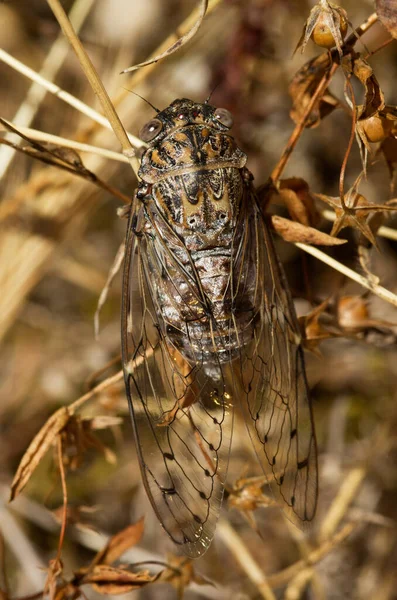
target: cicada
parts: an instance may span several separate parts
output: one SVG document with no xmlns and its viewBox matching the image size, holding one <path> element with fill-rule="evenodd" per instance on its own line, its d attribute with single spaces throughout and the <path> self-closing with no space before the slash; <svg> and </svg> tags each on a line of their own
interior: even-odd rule
<svg viewBox="0 0 397 600">
<path fill-rule="evenodd" d="M 192 558 L 205 552 L 213 538 L 223 497 L 231 444 L 234 407 L 241 406 L 253 445 L 270 486 L 289 519 L 300 527 L 311 520 L 316 512 L 317 486 L 316 444 L 299 328 L 290 293 L 253 185 L 253 177 L 245 166 L 247 158 L 228 132 L 234 122 L 228 110 L 179 98 L 144 126 L 139 137 L 149 145 L 143 154 L 139 172 L 140 180 L 132 204 L 127 234 L 123 287 L 122 332 L 123 368 L 143 481 L 152 506 L 167 534 Z"/>
</svg>

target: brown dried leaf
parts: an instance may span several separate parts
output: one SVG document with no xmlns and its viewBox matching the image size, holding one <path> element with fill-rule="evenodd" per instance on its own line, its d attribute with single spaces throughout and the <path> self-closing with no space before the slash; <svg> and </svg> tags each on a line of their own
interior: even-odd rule
<svg viewBox="0 0 397 600">
<path fill-rule="evenodd" d="M 138 543 L 142 537 L 144 530 L 144 519 L 143 516 L 140 520 L 119 532 L 110 539 L 108 543 L 95 557 L 92 564 L 96 565 L 100 563 L 105 564 L 110 564 L 117 560 L 127 550 Z"/>
<path fill-rule="evenodd" d="M 306 315 L 298 319 L 303 333 L 303 344 L 306 349 L 311 351 L 317 355 L 321 355 L 318 349 L 319 343 L 324 340 L 340 336 L 339 332 L 331 328 L 327 327 L 322 322 L 323 317 L 326 313 L 330 301 L 328 298 Z"/>
<path fill-rule="evenodd" d="M 81 584 L 90 584 L 95 591 L 101 594 L 115 595 L 129 592 L 133 590 L 138 589 L 156 580 L 156 576 L 151 576 L 148 571 L 144 571 L 137 573 L 133 573 L 124 569 L 113 567 L 101 564 L 95 566 L 82 580 Z"/>
<path fill-rule="evenodd" d="M 297 242 L 309 244 L 330 246 L 343 244 L 347 242 L 346 240 L 333 237 L 314 228 L 303 225 L 276 215 L 272 215 L 270 219 L 273 228 L 285 241 L 292 242 Z"/>
<path fill-rule="evenodd" d="M 166 50 L 160 54 L 155 57 L 143 62 L 126 69 L 120 73 L 127 73 L 138 69 L 142 67 L 147 66 L 160 60 L 170 55 L 178 50 L 194 37 L 202 23 L 206 13 L 208 5 L 208 0 L 200 0 L 200 5 L 198 17 L 192 28 L 184 35 L 182 36 L 175 42 Z"/>
<path fill-rule="evenodd" d="M 22 458 L 11 486 L 11 490 L 10 501 L 16 498 L 25 486 L 38 465 L 54 442 L 56 438 L 69 422 L 70 414 L 67 407 L 62 407 L 52 415 L 34 438 Z"/>
<path fill-rule="evenodd" d="M 279 195 L 285 204 L 292 219 L 306 226 L 314 226 L 319 222 L 320 216 L 316 208 L 314 198 L 310 193 L 309 186 L 306 181 L 301 178 L 294 177 L 280 181 Z"/>
<path fill-rule="evenodd" d="M 364 87 L 365 90 L 364 105 L 357 105 L 357 119 L 367 119 L 378 112 L 378 111 L 383 109 L 385 105 L 384 100 L 384 96 L 372 68 L 369 63 L 360 57 L 354 58 L 353 65 L 353 74 L 357 77 Z"/>
<path fill-rule="evenodd" d="M 393 38 L 397 38 L 397 5 L 395 0 L 376 0 L 375 4 L 378 17 L 381 22 L 391 35 Z"/>
<path fill-rule="evenodd" d="M 332 62 L 328 54 L 325 53 L 312 59 L 303 66 L 295 75 L 289 86 L 289 95 L 292 97 L 293 105 L 289 115 L 295 123 L 300 123 L 304 116 L 306 110 L 323 77 L 328 73 L 332 66 Z M 320 121 L 341 104 L 327 89 L 323 96 L 314 105 L 305 123 L 305 128 L 313 128 L 319 125 Z"/>
</svg>

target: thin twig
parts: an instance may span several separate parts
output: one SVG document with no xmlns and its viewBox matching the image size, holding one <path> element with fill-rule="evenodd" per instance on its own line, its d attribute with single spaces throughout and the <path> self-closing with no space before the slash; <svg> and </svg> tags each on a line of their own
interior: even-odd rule
<svg viewBox="0 0 397 600">
<path fill-rule="evenodd" d="M 46 93 L 46 89 L 36 82 L 33 82 L 30 87 L 23 102 L 19 107 L 12 120 L 17 127 L 28 126 L 33 120 L 41 103 L 45 97 Z M 44 61 L 39 74 L 52 82 L 58 71 L 64 62 L 69 51 L 69 47 L 62 33 L 60 33 L 51 47 Z M 70 11 L 70 19 L 77 32 L 82 27 L 92 7 L 94 0 L 76 0 L 73 5 Z M 0 179 L 4 176 L 15 154 L 15 149 L 4 147 L 0 149 Z"/>
<path fill-rule="evenodd" d="M 354 281 L 371 291 L 379 297 L 397 307 L 397 297 L 395 294 L 383 287 L 370 281 L 370 280 L 349 268 L 333 258 L 329 256 L 317 248 L 316 247 L 296 242 L 295 245 L 304 251 L 313 256 Z"/>
<path fill-rule="evenodd" d="M 294 577 L 309 566 L 313 565 L 317 563 L 331 552 L 335 548 L 341 544 L 357 527 L 357 523 L 347 523 L 340 531 L 318 548 L 309 553 L 307 559 L 298 561 L 285 569 L 275 574 L 268 577 L 268 584 L 274 589 L 284 586 Z"/>
<path fill-rule="evenodd" d="M 221 519 L 217 526 L 217 532 L 221 535 L 222 539 L 241 566 L 249 578 L 256 586 L 262 598 L 266 600 L 275 600 L 275 597 L 266 577 L 262 570 L 256 562 L 240 537 L 228 521 Z"/>
<path fill-rule="evenodd" d="M 122 123 L 99 76 L 84 47 L 76 34 L 70 21 L 59 0 L 47 0 L 65 35 L 69 41 L 79 60 L 81 66 L 94 92 L 97 96 L 100 102 L 106 116 L 109 121 L 116 136 L 120 143 L 123 150 L 123 154 L 127 157 L 133 170 L 137 175 L 139 167 L 139 162 Z"/>
<path fill-rule="evenodd" d="M 63 506 L 62 515 L 61 530 L 59 535 L 57 555 L 55 560 L 59 562 L 61 559 L 62 548 L 63 546 L 66 529 L 67 521 L 67 513 L 68 501 L 66 480 L 63 460 L 62 441 L 62 435 L 60 434 L 57 438 L 57 445 L 58 461 L 61 480 L 63 497 Z"/>
<path fill-rule="evenodd" d="M 108 119 L 87 105 L 59 87 L 59 86 L 49 81 L 21 62 L 0 48 L 0 60 L 1 60 L 23 75 L 38 83 L 48 91 L 97 123 L 108 129 L 112 129 Z M 128 133 L 128 138 L 133 145 L 138 148 L 147 146 L 140 139 Z"/>
<path fill-rule="evenodd" d="M 308 118 L 314 106 L 326 89 L 335 72 L 340 65 L 337 63 L 333 63 L 329 71 L 324 74 L 315 91 L 302 117 L 295 127 L 285 147 L 280 159 L 272 172 L 271 177 L 274 183 L 277 183 L 282 174 L 287 163 L 303 131 Z"/>
<path fill-rule="evenodd" d="M 101 156 L 108 159 L 124 163 L 129 163 L 128 158 L 121 153 L 109 150 L 88 144 L 80 142 L 31 128 L 19 126 L 13 122 L 4 119 L 7 123 L 29 138 L 39 141 L 52 144 L 59 147 L 71 148 L 72 149 L 79 152 L 84 152 Z M 9 131 L 7 128 L 3 131 Z"/>
</svg>

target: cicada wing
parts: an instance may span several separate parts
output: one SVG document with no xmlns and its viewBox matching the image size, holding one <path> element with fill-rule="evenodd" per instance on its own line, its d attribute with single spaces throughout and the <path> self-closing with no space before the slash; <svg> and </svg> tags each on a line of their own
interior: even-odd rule
<svg viewBox="0 0 397 600">
<path fill-rule="evenodd" d="M 290 293 L 268 229 L 253 196 L 244 203 L 248 207 L 245 230 L 240 242 L 233 271 L 234 293 L 237 297 L 249 281 L 254 311 L 253 322 L 254 340 L 241 348 L 239 360 L 234 365 L 235 382 L 239 385 L 241 402 L 252 441 L 261 465 L 275 496 L 289 519 L 300 528 L 313 519 L 316 510 L 318 485 L 316 444 L 312 413 L 306 378 L 300 331 Z"/>
<path fill-rule="evenodd" d="M 204 351 L 200 354 L 195 346 L 195 361 L 188 362 L 172 342 L 167 333 L 169 327 L 159 305 L 159 281 L 163 292 L 174 296 L 177 305 L 181 300 L 175 281 L 183 281 L 199 299 L 200 293 L 194 280 L 184 272 L 182 277 L 179 261 L 158 236 L 134 237 L 130 226 L 124 270 L 122 325 L 123 337 L 123 361 L 126 387 L 130 406 L 143 481 L 151 503 L 161 523 L 174 542 L 189 556 L 197 557 L 207 549 L 213 537 L 222 501 L 229 456 L 232 428 L 232 409 L 226 381 L 226 368 L 214 359 L 212 366 L 204 361 Z M 138 293 L 132 289 L 138 281 Z M 186 330 L 186 324 L 181 322 L 181 329 Z"/>
</svg>

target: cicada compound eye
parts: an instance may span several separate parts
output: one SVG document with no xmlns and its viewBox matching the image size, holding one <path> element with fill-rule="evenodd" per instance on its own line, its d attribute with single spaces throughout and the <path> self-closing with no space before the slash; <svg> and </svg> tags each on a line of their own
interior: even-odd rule
<svg viewBox="0 0 397 600">
<path fill-rule="evenodd" d="M 151 120 L 143 126 L 139 134 L 140 139 L 145 142 L 149 142 L 155 138 L 159 134 L 162 129 L 163 125 L 162 121 L 156 118 Z"/>
<path fill-rule="evenodd" d="M 231 113 L 226 109 L 222 108 L 217 108 L 214 113 L 214 119 L 221 123 L 221 124 L 229 129 L 232 127 L 233 123 L 233 117 Z"/>
</svg>

